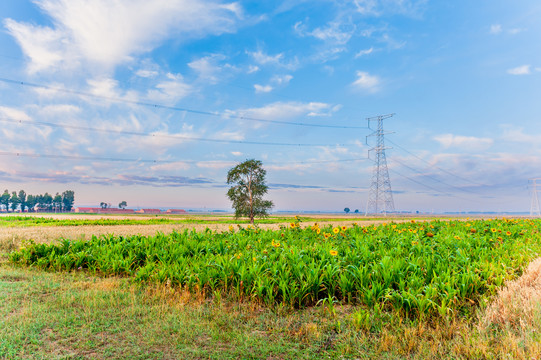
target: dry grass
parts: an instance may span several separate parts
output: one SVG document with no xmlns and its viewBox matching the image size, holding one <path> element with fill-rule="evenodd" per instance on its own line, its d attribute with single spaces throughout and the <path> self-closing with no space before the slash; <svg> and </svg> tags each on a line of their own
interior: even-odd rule
<svg viewBox="0 0 541 360">
<path fill-rule="evenodd" d="M 541 303 L 541 257 L 531 263 L 522 276 L 515 280 L 510 282 L 503 288 L 499 292 L 494 302 L 488 306 L 484 315 L 481 319 L 481 326 L 485 328 L 496 325 L 501 328 L 508 327 L 518 330 L 523 330 L 540 323 Z"/>
</svg>

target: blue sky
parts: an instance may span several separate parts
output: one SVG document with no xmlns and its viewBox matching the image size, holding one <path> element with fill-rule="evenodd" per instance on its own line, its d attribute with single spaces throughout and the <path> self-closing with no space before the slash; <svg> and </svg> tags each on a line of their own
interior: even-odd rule
<svg viewBox="0 0 541 360">
<path fill-rule="evenodd" d="M 23 189 L 30 193 L 75 191 L 77 205 L 97 205 L 104 200 L 115 205 L 125 199 L 130 207 L 228 208 L 226 172 L 237 163 L 249 158 L 262 159 L 276 210 L 341 210 L 345 207 L 365 211 L 373 164 L 368 158 L 366 118 L 391 112 L 397 115 L 385 121 L 388 166 L 397 210 L 429 211 L 527 211 L 531 202 L 527 179 L 541 176 L 541 3 L 536 0 L 507 1 L 361 0 L 282 1 L 102 0 L 2 0 L 0 43 L 0 184 L 11 191 Z"/>
</svg>

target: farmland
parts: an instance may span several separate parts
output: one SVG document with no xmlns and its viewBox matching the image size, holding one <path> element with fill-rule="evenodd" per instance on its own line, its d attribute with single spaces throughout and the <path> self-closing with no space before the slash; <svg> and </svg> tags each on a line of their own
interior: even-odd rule
<svg viewBox="0 0 541 360">
<path fill-rule="evenodd" d="M 7 302 L 1 310 L 9 331 L 4 326 L 0 353 L 11 358 L 35 353 L 48 358 L 67 356 L 120 358 L 140 353 L 142 358 L 380 358 L 427 357 L 460 358 L 530 358 L 539 356 L 539 300 L 534 275 L 528 283 L 522 273 L 541 254 L 540 221 L 525 219 L 374 219 L 370 221 L 347 218 L 270 218 L 261 227 L 239 226 L 229 218 L 200 219 L 202 227 L 190 228 L 196 219 L 153 218 L 93 219 L 32 219 L 15 218 L 0 222 L 5 229 L 23 229 L 69 227 L 65 222 L 72 222 L 92 233 L 61 239 L 25 239 L 20 232 L 16 240 L 2 239 L 3 262 L 0 275 L 3 297 Z M 509 310 L 507 302 L 518 303 L 507 290 L 507 301 L 497 293 L 506 284 L 529 289 L 533 304 L 525 302 L 524 309 Z M 96 237 L 91 228 L 106 226 L 108 233 Z M 59 353 L 52 352 L 51 344 L 57 342 L 66 345 Z M 136 230 L 152 226 L 153 234 L 144 235 Z M 83 335 L 93 343 L 89 344 L 78 338 Z M 137 327 L 147 333 L 143 341 Z M 527 274 L 539 271 L 533 264 Z M 121 345 L 110 347 L 108 340 Z M 156 233 L 156 226 L 167 226 Z"/>
</svg>

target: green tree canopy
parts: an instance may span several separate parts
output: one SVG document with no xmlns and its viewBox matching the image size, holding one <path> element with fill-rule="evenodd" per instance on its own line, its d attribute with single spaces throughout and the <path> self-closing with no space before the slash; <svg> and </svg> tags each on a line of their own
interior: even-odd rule
<svg viewBox="0 0 541 360">
<path fill-rule="evenodd" d="M 127 202 L 125 201 L 121 201 L 118 206 L 120 209 L 123 209 L 127 207 Z"/>
<path fill-rule="evenodd" d="M 27 196 L 25 191 L 24 190 L 20 190 L 18 194 L 18 196 L 20 204 L 21 212 L 25 212 L 25 210 L 27 206 Z"/>
<path fill-rule="evenodd" d="M 11 196 L 10 201 L 11 210 L 14 212 L 17 208 L 20 202 L 16 191 L 13 191 Z"/>
<path fill-rule="evenodd" d="M 7 212 L 9 210 L 9 206 L 10 196 L 9 191 L 6 189 L 2 195 L 0 196 L 0 200 L 1 206 L 2 204 Z"/>
<path fill-rule="evenodd" d="M 64 211 L 70 212 L 72 210 L 74 202 L 74 191 L 72 190 L 67 190 L 62 193 L 62 202 Z"/>
<path fill-rule="evenodd" d="M 346 212 L 346 214 L 350 212 L 350 208 L 346 207 L 345 209 L 344 207 L 344 212 Z"/>
<path fill-rule="evenodd" d="M 228 190 L 227 195 L 232 202 L 232 206 L 235 210 L 235 217 L 239 217 L 244 216 L 248 217 L 253 225 L 255 217 L 263 217 L 268 216 L 268 212 L 273 206 L 273 202 L 269 200 L 264 200 L 263 197 L 268 191 L 268 187 L 265 183 L 266 172 L 262 166 L 262 161 L 251 159 L 243 162 L 230 169 L 227 175 L 227 184 L 235 184 Z"/>
</svg>

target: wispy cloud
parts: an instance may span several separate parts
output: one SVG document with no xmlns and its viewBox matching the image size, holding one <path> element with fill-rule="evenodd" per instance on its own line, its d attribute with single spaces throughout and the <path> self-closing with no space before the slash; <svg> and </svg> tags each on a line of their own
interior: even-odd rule
<svg viewBox="0 0 541 360">
<path fill-rule="evenodd" d="M 352 23 L 339 21 L 333 21 L 322 27 L 317 27 L 310 31 L 307 29 L 307 25 L 302 22 L 298 22 L 294 25 L 294 29 L 298 35 L 303 37 L 308 36 L 313 37 L 322 41 L 338 45 L 343 45 L 347 44 L 355 32 L 357 27 Z"/>
<path fill-rule="evenodd" d="M 507 73 L 513 75 L 527 75 L 531 74 L 531 65 L 523 65 L 521 66 L 520 66 L 513 68 L 507 70 Z"/>
<path fill-rule="evenodd" d="M 247 52 L 247 54 L 251 56 L 256 63 L 262 66 L 270 66 L 268 65 L 275 66 L 285 68 L 291 70 L 297 69 L 298 63 L 297 58 L 292 61 L 286 61 L 283 53 L 279 53 L 274 55 L 267 54 L 261 50 L 258 50 L 254 52 Z"/>
<path fill-rule="evenodd" d="M 368 49 L 360 50 L 355 56 L 355 58 L 357 58 L 365 56 L 373 53 L 374 49 L 375 48 L 371 47 Z"/>
<path fill-rule="evenodd" d="M 204 37 L 209 34 L 217 34 L 234 31 L 238 20 L 242 15 L 242 10 L 238 3 L 226 3 L 210 0 L 158 0 L 149 2 L 145 0 L 96 0 L 91 2 L 80 0 L 40 0 L 35 2 L 53 21 L 55 27 L 41 26 L 19 22 L 7 18 L 4 23 L 9 32 L 18 42 L 26 55 L 30 58 L 29 71 L 34 72 L 47 69 L 78 66 L 83 62 L 111 68 L 120 63 L 132 60 L 132 56 L 151 50 L 164 40 L 174 35 L 184 40 L 194 37 Z"/>
<path fill-rule="evenodd" d="M 514 28 L 504 29 L 502 25 L 500 24 L 494 24 L 490 26 L 489 31 L 490 34 L 497 35 L 504 33 L 504 32 L 510 35 L 516 35 L 524 31 L 526 29 L 518 28 Z"/>
<path fill-rule="evenodd" d="M 489 32 L 492 34 L 500 34 L 502 31 L 502 26 L 499 24 L 494 24 L 490 26 L 490 28 Z"/>
<path fill-rule="evenodd" d="M 272 91 L 273 89 L 273 87 L 269 85 L 264 85 L 255 84 L 254 86 L 256 94 L 257 93 L 268 93 Z"/>
<path fill-rule="evenodd" d="M 325 103 L 315 102 L 304 103 L 298 102 L 275 102 L 262 107 L 256 108 L 239 109 L 234 111 L 228 111 L 232 114 L 255 118 L 268 119 L 288 119 L 300 116 L 318 116 L 327 115 L 337 110 L 333 105 Z"/>
<path fill-rule="evenodd" d="M 371 92 L 377 92 L 380 88 L 381 81 L 378 76 L 372 75 L 367 72 L 361 71 L 357 71 L 356 76 L 357 74 L 357 79 L 353 83 L 353 87 Z"/>
<path fill-rule="evenodd" d="M 397 14 L 415 18 L 422 16 L 426 9 L 428 0 L 354 0 L 354 3 L 358 12 L 366 16 L 381 16 Z"/>
<path fill-rule="evenodd" d="M 469 136 L 463 136 L 451 134 L 443 134 L 433 137 L 438 142 L 445 148 L 450 148 L 454 147 L 469 150 L 485 150 L 489 148 L 493 145 L 494 139 Z"/>
</svg>

